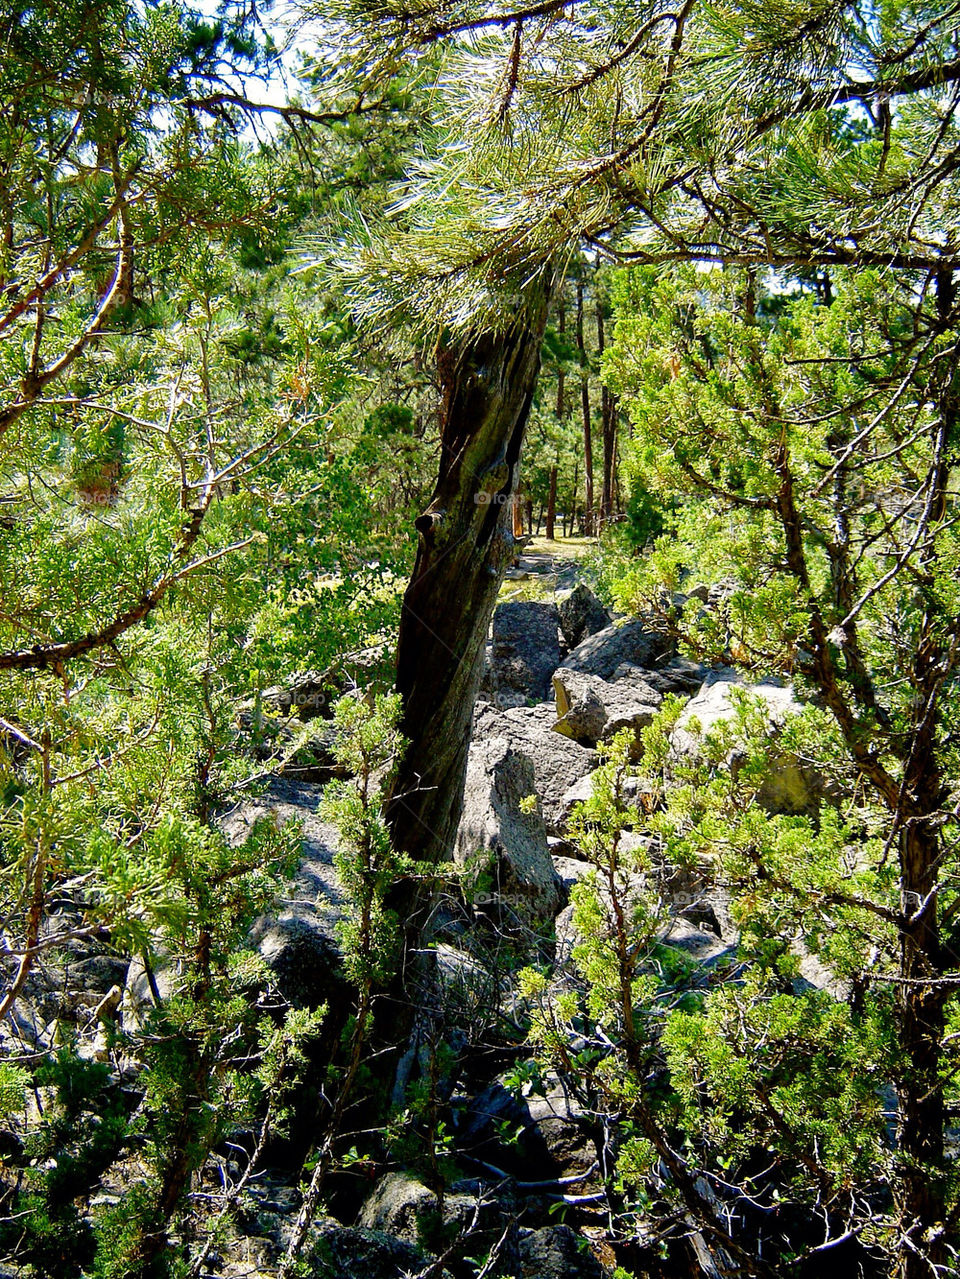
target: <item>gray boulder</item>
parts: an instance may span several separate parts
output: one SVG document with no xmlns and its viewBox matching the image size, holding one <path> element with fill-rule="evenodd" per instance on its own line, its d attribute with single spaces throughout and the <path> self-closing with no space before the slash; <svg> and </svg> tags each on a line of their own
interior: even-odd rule
<svg viewBox="0 0 960 1279">
<path fill-rule="evenodd" d="M 591 773 L 581 778 L 564 792 L 559 805 L 558 824 L 560 830 L 565 831 L 574 810 L 578 804 L 585 803 L 592 798 L 594 791 L 594 778 Z"/>
<path fill-rule="evenodd" d="M 598 677 L 560 668 L 553 676 L 557 718 L 554 728 L 557 732 L 589 747 L 595 747 L 603 732 L 608 720 L 608 714 L 605 703 L 606 684 Z"/>
<path fill-rule="evenodd" d="M 656 668 L 647 668 L 631 662 L 625 662 L 618 666 L 610 677 L 611 683 L 628 683 L 662 696 L 671 693 L 684 696 L 698 692 L 711 670 L 699 663 L 680 657 L 675 657 Z"/>
<path fill-rule="evenodd" d="M 543 1091 L 520 1097 L 499 1078 L 471 1099 L 459 1116 L 459 1137 L 469 1148 L 477 1150 L 479 1157 L 525 1180 L 547 1183 L 545 1189 L 549 1190 L 549 1179 L 570 1176 L 583 1177 L 583 1186 L 598 1169 L 597 1138 L 601 1136 L 594 1114 L 580 1105 L 552 1071 L 544 1077 Z"/>
<path fill-rule="evenodd" d="M 391 1236 L 407 1244 L 422 1247 L 430 1232 L 431 1219 L 447 1228 L 456 1227 L 466 1228 L 475 1213 L 475 1200 L 468 1195 L 447 1193 L 444 1197 L 441 1218 L 437 1196 L 411 1174 L 403 1171 L 386 1173 L 363 1204 L 357 1223 L 361 1230 L 372 1231 Z"/>
<path fill-rule="evenodd" d="M 594 675 L 608 681 L 620 665 L 626 663 L 641 667 L 654 667 L 672 654 L 672 642 L 666 637 L 654 631 L 644 619 L 637 618 L 621 623 L 615 623 L 583 640 L 564 660 L 564 667 L 573 671 Z"/>
<path fill-rule="evenodd" d="M 559 625 L 568 650 L 573 650 L 586 638 L 608 627 L 611 623 L 611 618 L 599 599 L 586 584 L 580 582 L 559 604 Z"/>
<path fill-rule="evenodd" d="M 423 1269 L 426 1258 L 422 1252 L 412 1244 L 382 1232 L 346 1227 L 329 1218 L 309 1233 L 304 1259 L 310 1279 L 399 1279 L 403 1276 L 417 1274 Z"/>
<path fill-rule="evenodd" d="M 275 781 L 264 797 L 244 803 L 225 818 L 221 825 L 230 840 L 240 843 L 257 819 L 267 814 L 280 823 L 295 819 L 302 824 L 303 859 L 274 911 L 255 920 L 248 939 L 272 970 L 281 993 L 296 1007 L 314 1007 L 347 991 L 336 927 L 345 907 L 345 898 L 334 863 L 337 842 L 337 830 L 316 815 L 322 788 L 310 784 Z"/>
<path fill-rule="evenodd" d="M 522 1279 L 602 1279 L 603 1271 L 599 1262 L 590 1250 L 586 1239 L 575 1232 L 570 1226 L 561 1224 L 544 1227 L 534 1231 L 521 1240 L 519 1248 Z"/>
<path fill-rule="evenodd" d="M 750 684 L 737 672 L 728 668 L 721 668 L 708 676 L 698 694 L 687 704 L 671 735 L 671 755 L 675 761 L 698 759 L 701 755 L 703 738 L 735 715 L 734 696 L 737 689 L 761 699 L 765 706 L 769 738 L 768 773 L 757 795 L 757 801 L 771 813 L 798 814 L 815 814 L 824 793 L 823 777 L 778 746 L 778 732 L 788 717 L 803 710 L 790 689 L 771 680 Z M 734 774 L 741 760 L 735 743 L 726 762 Z"/>
<path fill-rule="evenodd" d="M 531 601 L 518 601 L 499 605 L 494 612 L 492 633 L 493 643 L 491 656 L 492 674 L 498 694 L 517 694 L 536 700 L 544 700 L 549 696 L 551 676 L 561 661 L 558 632 L 559 616 L 556 604 Z"/>
<path fill-rule="evenodd" d="M 532 922 L 552 919 L 563 905 L 563 885 L 554 868 L 547 843 L 547 835 L 538 799 L 530 809 L 525 801 L 536 794 L 532 760 L 512 747 L 506 738 L 491 738 L 472 747 L 468 761 L 463 812 L 454 851 L 457 864 L 472 867 L 475 882 L 491 874 L 492 885 L 481 884 L 478 889 L 520 918 Z"/>
<path fill-rule="evenodd" d="M 600 737 L 600 742 L 608 742 L 620 731 L 627 729 L 632 733 L 631 759 L 636 762 L 642 754 L 642 730 L 650 724 L 659 710 L 663 700 L 663 696 L 651 688 L 638 688 L 629 684 L 611 683 L 605 697 L 607 719 Z"/>
<path fill-rule="evenodd" d="M 534 772 L 534 786 L 540 797 L 544 821 L 549 834 L 559 834 L 564 810 L 563 798 L 567 790 L 597 767 L 598 759 L 595 752 L 554 731 L 556 716 L 553 705 L 548 703 L 536 706 L 511 709 L 501 712 L 489 705 L 478 705 L 474 723 L 474 752 L 477 744 L 492 737 L 502 737 L 532 761 Z"/>
<path fill-rule="evenodd" d="M 496 974 L 467 951 L 446 943 L 438 943 L 435 948 L 435 976 L 448 1020 L 458 1025 L 478 1025 L 498 1005 L 500 992 Z"/>
<path fill-rule="evenodd" d="M 572 889 L 584 876 L 591 872 L 593 868 L 590 862 L 566 855 L 553 853 L 553 864 L 568 890 Z"/>
<path fill-rule="evenodd" d="M 595 773 L 590 773 L 582 778 L 565 792 L 560 801 L 558 820 L 560 835 L 566 834 L 573 810 L 578 804 L 585 803 L 593 797 L 595 784 Z M 640 777 L 627 775 L 621 782 L 621 792 L 624 809 L 636 811 L 644 793 L 644 785 Z"/>
<path fill-rule="evenodd" d="M 664 696 L 645 680 L 625 680 L 612 682 L 561 667 L 553 677 L 558 717 L 555 730 L 590 746 L 611 740 L 615 734 L 626 727 L 634 733 L 633 759 L 638 759 L 641 752 L 640 731 L 649 724 L 660 707 Z"/>
</svg>

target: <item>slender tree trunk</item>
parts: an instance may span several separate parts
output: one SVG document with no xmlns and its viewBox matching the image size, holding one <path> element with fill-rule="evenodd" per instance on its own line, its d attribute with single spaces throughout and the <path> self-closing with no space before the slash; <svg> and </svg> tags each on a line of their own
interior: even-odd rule
<svg viewBox="0 0 960 1279">
<path fill-rule="evenodd" d="M 559 365 L 557 377 L 556 416 L 562 420 L 566 417 L 565 406 L 565 372 L 562 364 Z M 565 334 L 566 310 L 564 302 L 560 300 L 557 311 L 558 320 L 557 331 L 561 336 Z"/>
<path fill-rule="evenodd" d="M 583 282 L 578 280 L 577 288 L 576 340 L 580 355 L 581 389 L 581 405 L 584 447 L 584 472 L 585 494 L 583 529 L 586 536 L 593 535 L 593 510 L 594 506 L 592 432 L 588 369 L 584 333 L 584 315 Z"/>
<path fill-rule="evenodd" d="M 518 542 L 521 541 L 524 535 L 523 516 L 523 500 L 518 490 L 512 494 L 512 500 L 510 504 L 512 513 L 512 532 L 514 540 Z"/>
<path fill-rule="evenodd" d="M 579 475 L 579 451 L 576 451 L 574 461 L 574 471 L 570 504 L 569 529 L 565 536 L 572 537 L 574 530 L 576 516 L 578 483 Z"/>
<path fill-rule="evenodd" d="M 896 1200 L 901 1232 L 897 1279 L 924 1279 L 944 1268 L 947 1259 L 942 1224 L 945 1216 L 944 1157 L 945 1108 L 941 1062 L 945 1029 L 944 1003 L 948 992 L 940 980 L 943 973 L 938 904 L 942 851 L 940 823 L 944 787 L 937 754 L 939 672 L 944 654 L 932 616 L 928 615 L 914 665 L 914 682 L 920 709 L 903 778 L 902 794 L 908 798 L 900 840 L 901 923 L 897 1022 L 901 1064 L 897 1085 L 898 1110 Z"/>
<path fill-rule="evenodd" d="M 429 506 L 415 522 L 420 539 L 415 567 L 403 603 L 398 644 L 397 687 L 403 701 L 401 729 L 409 743 L 398 771 L 388 812 L 396 848 L 420 860 L 437 861 L 450 857 L 462 809 L 463 787 L 474 703 L 480 682 L 484 644 L 502 578 L 516 551 L 510 521 L 523 437 L 539 369 L 548 290 L 542 283 L 526 314 L 508 333 L 485 333 L 440 352 L 440 374 L 444 397 L 439 478 Z M 415 931 L 417 922 L 407 917 L 408 928 Z"/>
<path fill-rule="evenodd" d="M 559 448 L 557 462 L 550 469 L 546 522 L 546 536 L 548 540 L 554 540 L 555 534 L 556 504 L 559 456 Z M 566 417 L 565 372 L 562 363 L 558 369 L 557 377 L 556 416 L 562 422 Z M 558 303 L 557 312 L 558 321 L 557 327 L 559 335 L 564 335 L 566 331 L 566 308 L 562 296 Z"/>
<path fill-rule="evenodd" d="M 600 511 L 600 526 L 607 525 L 615 516 L 616 453 L 617 435 L 617 411 L 615 399 L 605 385 L 601 387 L 601 412 L 603 459 L 603 469 Z M 596 301 L 596 313 L 598 353 L 601 357 L 605 349 L 605 337 L 603 303 L 598 294 Z"/>
</svg>

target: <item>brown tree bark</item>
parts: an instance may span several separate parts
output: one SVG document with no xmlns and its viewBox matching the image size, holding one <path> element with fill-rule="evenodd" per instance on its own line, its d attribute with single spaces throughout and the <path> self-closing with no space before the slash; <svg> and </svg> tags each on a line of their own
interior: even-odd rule
<svg viewBox="0 0 960 1279">
<path fill-rule="evenodd" d="M 546 522 L 546 538 L 553 541 L 555 537 L 556 502 L 558 475 L 559 453 L 558 449 L 558 462 L 550 469 Z M 557 374 L 557 390 L 555 411 L 558 419 L 562 420 L 566 419 L 565 374 L 564 368 L 561 362 Z M 560 335 L 566 335 L 566 308 L 562 296 L 557 304 L 557 330 Z"/>
<path fill-rule="evenodd" d="M 606 386 L 601 386 L 601 409 L 603 468 L 601 497 L 599 514 L 601 527 L 615 518 L 617 430 L 617 408 L 615 399 Z M 596 316 L 598 355 L 602 356 L 605 349 L 605 323 L 602 299 L 598 295 L 596 299 Z"/>
<path fill-rule="evenodd" d="M 557 380 L 556 414 L 559 419 L 565 418 L 565 372 L 562 362 L 558 368 Z M 560 335 L 565 335 L 566 329 L 566 308 L 562 299 L 558 302 L 557 315 L 557 330 Z"/>
<path fill-rule="evenodd" d="M 397 772 L 388 813 L 396 848 L 419 860 L 437 861 L 449 858 L 459 822 L 473 709 L 481 675 L 484 644 L 502 578 L 516 551 L 510 518 L 523 438 L 540 364 L 549 288 L 541 283 L 522 316 L 507 333 L 484 333 L 442 350 L 439 359 L 443 401 L 440 472 L 431 503 L 415 522 L 419 535 L 418 557 L 402 608 L 397 657 L 397 688 L 403 700 L 401 729 L 409 744 Z M 407 917 L 408 929 L 415 930 L 417 920 Z"/>
<path fill-rule="evenodd" d="M 512 532 L 515 542 L 521 541 L 524 536 L 523 511 L 524 501 L 519 491 L 515 491 L 512 495 L 512 501 L 510 505 L 512 513 Z"/>
<path fill-rule="evenodd" d="M 899 857 L 901 909 L 898 1009 L 898 1035 L 902 1063 L 897 1085 L 898 1112 L 896 1197 L 902 1240 L 898 1256 L 897 1279 L 917 1279 L 948 1270 L 943 1222 L 945 1217 L 945 1125 L 947 1120 L 942 1064 L 947 988 L 941 979 L 952 958 L 943 954 L 939 914 L 939 888 L 943 860 L 942 809 L 946 788 L 937 751 L 943 683 L 950 668 L 943 641 L 956 620 L 944 618 L 936 592 L 928 586 L 911 680 L 916 710 L 904 766 Z M 940 372 L 938 437 L 927 505 L 929 523 L 920 565 L 932 585 L 937 553 L 937 526 L 947 513 L 950 477 L 960 450 L 960 362 L 956 354 Z M 937 316 L 944 327 L 956 322 L 956 286 L 951 272 L 943 272 L 936 279 Z"/>
<path fill-rule="evenodd" d="M 546 516 L 546 538 L 554 541 L 555 531 L 556 503 L 558 467 L 554 465 L 550 470 L 549 487 Z"/>
<path fill-rule="evenodd" d="M 584 472 L 585 496 L 583 528 L 586 536 L 592 535 L 594 528 L 594 501 L 592 431 L 588 365 L 584 336 L 584 293 L 582 281 L 578 280 L 577 287 L 576 339 L 580 357 L 581 387 L 581 406 L 584 444 Z"/>
</svg>

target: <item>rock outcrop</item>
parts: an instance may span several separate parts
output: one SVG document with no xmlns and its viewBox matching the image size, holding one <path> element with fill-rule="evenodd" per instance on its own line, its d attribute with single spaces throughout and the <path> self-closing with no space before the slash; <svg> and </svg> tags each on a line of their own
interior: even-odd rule
<svg viewBox="0 0 960 1279">
<path fill-rule="evenodd" d="M 270 967 L 282 995 L 297 1007 L 312 1007 L 347 992 L 336 928 L 344 907 L 344 895 L 334 863 L 338 837 L 335 828 L 319 819 L 317 813 L 322 787 L 277 780 L 263 797 L 243 804 L 222 822 L 226 836 L 239 843 L 258 818 L 271 814 L 278 822 L 299 821 L 302 829 L 303 855 L 294 879 L 289 883 L 275 910 L 253 922 L 249 940 Z"/>
<path fill-rule="evenodd" d="M 638 759 L 641 752 L 640 731 L 650 723 L 662 704 L 663 695 L 643 679 L 623 679 L 613 682 L 562 667 L 553 676 L 558 718 L 554 728 L 589 747 L 607 741 L 624 728 L 632 730 L 634 743 L 633 757 Z"/>
</svg>

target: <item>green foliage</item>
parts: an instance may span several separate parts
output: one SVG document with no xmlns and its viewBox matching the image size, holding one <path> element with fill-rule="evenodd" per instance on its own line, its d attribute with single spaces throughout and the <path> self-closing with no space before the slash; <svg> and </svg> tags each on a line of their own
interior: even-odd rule
<svg viewBox="0 0 960 1279">
<path fill-rule="evenodd" d="M 329 783 L 321 806 L 324 817 L 338 827 L 341 842 L 335 861 L 341 884 L 353 909 L 336 925 L 348 975 L 354 985 L 367 994 L 387 981 L 395 967 L 399 937 L 398 921 L 384 906 L 389 887 L 407 868 L 403 860 L 393 849 L 383 810 L 392 768 L 402 741 L 396 727 L 401 710 L 398 697 L 377 695 L 372 706 L 359 698 L 345 697 L 334 706 L 335 757 L 352 774 L 349 781 Z"/>
</svg>

